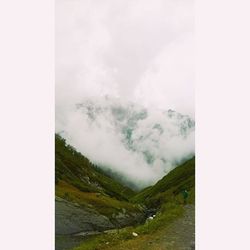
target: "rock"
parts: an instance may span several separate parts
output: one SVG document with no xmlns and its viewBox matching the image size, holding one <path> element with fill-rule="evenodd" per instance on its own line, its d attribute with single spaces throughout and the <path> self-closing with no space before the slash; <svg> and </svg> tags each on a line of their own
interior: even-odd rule
<svg viewBox="0 0 250 250">
<path fill-rule="evenodd" d="M 129 213 L 123 213 L 119 212 L 118 214 L 113 214 L 112 216 L 112 220 L 111 220 L 116 226 L 120 228 L 123 227 L 136 224 L 138 223 L 142 223 L 145 219 L 145 217 L 143 213 L 135 213 L 137 212 Z"/>
<path fill-rule="evenodd" d="M 118 220 L 120 219 L 124 219 L 128 216 L 125 214 L 120 212 L 114 217 Z"/>
<path fill-rule="evenodd" d="M 91 231 L 89 232 L 82 232 L 72 235 L 75 236 L 84 236 L 82 237 L 93 235 L 97 235 L 101 233 L 97 231 Z"/>
<path fill-rule="evenodd" d="M 92 209 L 79 207 L 72 203 L 62 199 L 56 199 L 55 204 L 55 233 L 63 235 L 68 234 L 73 234 L 81 232 L 102 231 L 110 229 L 115 228 L 115 225 L 111 223 L 109 219 L 105 216 L 97 213 L 96 211 Z"/>
<path fill-rule="evenodd" d="M 131 234 L 135 237 L 139 236 L 138 235 L 138 234 L 134 232 Z"/>
<path fill-rule="evenodd" d="M 80 232 L 83 233 L 88 233 L 92 231 L 99 232 L 116 228 L 120 228 L 142 222 L 145 218 L 143 213 L 138 213 L 134 212 L 129 214 L 126 209 L 120 209 L 121 211 L 117 214 L 113 213 L 109 218 L 97 212 L 94 207 L 88 206 L 83 208 L 78 204 L 73 203 L 59 197 L 56 197 L 55 206 L 55 214 L 56 220 L 55 227 L 55 231 L 57 235 L 75 234 Z"/>
</svg>

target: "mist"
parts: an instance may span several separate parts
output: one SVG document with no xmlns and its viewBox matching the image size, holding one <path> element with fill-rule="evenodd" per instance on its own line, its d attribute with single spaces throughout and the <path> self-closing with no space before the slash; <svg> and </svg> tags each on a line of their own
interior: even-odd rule
<svg viewBox="0 0 250 250">
<path fill-rule="evenodd" d="M 56 0 L 56 132 L 63 132 L 63 136 L 79 151 L 95 163 L 103 167 L 113 169 L 141 187 L 145 187 L 154 183 L 180 162 L 194 154 L 194 128 L 184 137 L 177 133 L 178 125 L 165 119 L 161 112 L 171 109 L 194 118 L 194 89 L 193 26 L 194 18 L 193 1 L 186 0 L 68 0 Z M 143 121 L 138 121 L 137 127 L 133 132 L 134 137 L 147 133 L 155 123 L 160 123 L 169 134 L 157 137 L 158 142 L 157 146 L 149 140 L 139 144 L 136 152 L 124 147 L 122 134 L 117 132 L 110 119 L 104 116 L 99 116 L 95 122 L 90 122 L 87 116 L 78 109 L 77 105 L 90 100 L 105 106 L 105 96 L 109 96 L 118 105 L 128 106 L 130 102 L 147 111 L 149 116 Z M 140 152 L 149 150 L 155 156 L 154 164 L 148 164 Z M 165 164 L 161 159 L 165 154 Z"/>
<path fill-rule="evenodd" d="M 113 98 L 107 97 L 90 98 L 75 106 L 69 112 L 67 118 L 57 126 L 57 130 L 66 140 L 71 145 L 81 152 L 95 164 L 105 169 L 111 170 L 124 181 L 125 184 L 132 183 L 134 187 L 140 189 L 153 184 L 165 175 L 176 166 L 194 155 L 194 121 L 188 116 L 183 115 L 171 110 L 165 110 L 149 108 L 133 103 L 123 101 L 119 98 Z"/>
</svg>

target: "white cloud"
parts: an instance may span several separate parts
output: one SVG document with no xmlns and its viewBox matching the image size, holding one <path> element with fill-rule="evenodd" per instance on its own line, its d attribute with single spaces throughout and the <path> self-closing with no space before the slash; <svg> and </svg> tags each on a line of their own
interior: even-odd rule
<svg viewBox="0 0 250 250">
<path fill-rule="evenodd" d="M 190 53 L 183 48 L 189 49 L 185 42 L 189 44 L 194 42 L 190 38 L 193 34 L 193 0 L 107 0 L 103 1 L 97 0 L 56 0 L 56 100 L 58 105 L 64 105 L 64 103 L 73 102 L 89 95 L 97 95 L 106 94 L 137 100 L 135 93 L 139 85 L 144 89 L 148 87 L 148 82 L 144 81 L 145 77 L 152 69 L 152 62 L 155 71 L 160 71 L 161 78 L 166 77 L 168 89 L 176 88 L 180 86 L 179 91 L 164 91 L 165 99 L 171 98 L 174 102 L 168 103 L 174 106 L 189 106 L 189 114 L 194 111 L 193 102 L 194 83 L 192 79 L 179 78 L 182 72 L 190 70 L 189 57 Z M 156 75 L 155 82 L 151 75 L 151 85 L 160 92 L 165 88 L 165 82 Z M 150 99 L 154 99 L 155 105 L 161 107 L 165 102 L 157 95 L 151 95 Z M 186 98 L 182 98 L 184 92 L 190 95 Z M 144 102 L 149 98 L 146 94 Z M 167 67 L 174 63 L 174 67 Z M 189 84 L 183 89 L 181 88 Z"/>
<path fill-rule="evenodd" d="M 160 175 L 152 175 L 152 171 L 145 165 L 141 159 L 124 149 L 120 143 L 120 139 L 102 129 L 94 128 L 89 129 L 86 122 L 75 110 L 75 105 L 89 98 L 93 98 L 107 95 L 120 98 L 120 100 L 130 101 L 158 109 L 174 109 L 178 112 L 194 116 L 193 37 L 193 0 L 56 0 L 56 123 L 57 131 L 64 130 L 71 133 L 70 138 L 74 138 L 71 142 L 84 154 L 93 159 L 98 159 L 124 171 L 134 179 L 143 172 L 145 176 L 145 183 L 157 179 Z M 160 148 L 171 152 L 173 158 L 184 151 L 180 147 L 180 143 L 176 141 L 166 148 Z M 124 163 L 127 162 L 137 164 L 138 169 Z M 111 157 L 115 149 L 117 154 Z M 111 141 L 107 147 L 107 140 Z M 160 174 L 161 168 L 156 172 Z M 147 145 L 152 149 L 153 145 Z"/>
<path fill-rule="evenodd" d="M 146 109 L 142 106 L 124 102 L 119 99 L 107 98 L 92 98 L 87 100 L 79 106 L 69 111 L 69 115 L 67 120 L 64 119 L 64 123 L 58 123 L 57 131 L 63 131 L 63 135 L 67 140 L 67 142 L 75 147 L 97 165 L 111 169 L 120 174 L 136 186 L 141 188 L 154 183 L 170 171 L 177 164 L 194 155 L 194 124 L 188 117 L 155 109 Z"/>
<path fill-rule="evenodd" d="M 156 57 L 151 63 L 150 67 L 143 74 L 135 90 L 135 95 L 138 102 L 148 106 L 154 106 L 162 109 L 171 108 L 190 115 L 194 118 L 194 112 L 193 108 L 194 104 L 194 63 L 193 54 L 194 56 L 193 43 L 193 37 L 189 34 L 185 34 L 185 36 L 179 38 L 169 44 L 163 49 L 161 54 Z"/>
</svg>

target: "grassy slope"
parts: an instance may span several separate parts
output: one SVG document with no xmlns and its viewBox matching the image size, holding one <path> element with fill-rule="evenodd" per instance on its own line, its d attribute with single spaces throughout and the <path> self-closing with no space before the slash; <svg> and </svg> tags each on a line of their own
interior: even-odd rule
<svg viewBox="0 0 250 250">
<path fill-rule="evenodd" d="M 102 214 L 109 216 L 113 213 L 120 211 L 123 207 L 130 212 L 138 211 L 138 206 L 135 205 L 128 202 L 128 199 L 136 193 L 129 188 L 124 186 L 100 172 L 96 169 L 94 165 L 90 163 L 88 159 L 83 156 L 72 147 L 68 145 L 66 145 L 65 140 L 58 135 L 56 135 L 55 142 L 55 171 L 56 185 L 55 190 L 56 196 L 60 197 L 73 202 L 77 202 L 81 206 L 93 208 Z"/>
<path fill-rule="evenodd" d="M 183 199 L 181 193 L 180 193 L 182 189 L 187 189 L 189 192 L 188 203 L 193 204 L 195 203 L 195 157 L 182 165 L 176 168 L 152 187 L 147 188 L 132 198 L 133 202 L 137 202 L 146 204 L 152 207 L 158 207 L 159 209 L 154 220 L 136 227 L 129 227 L 122 229 L 119 233 L 109 234 L 104 234 L 99 236 L 91 237 L 80 246 L 75 248 L 74 250 L 105 250 L 146 249 L 148 246 L 148 242 L 158 239 L 163 236 L 170 224 L 178 218 L 181 217 L 184 211 L 183 206 Z M 140 235 L 135 238 L 132 234 L 133 231 Z"/>
<path fill-rule="evenodd" d="M 100 193 L 92 192 L 83 192 L 71 185 L 65 182 L 61 181 L 56 186 L 56 194 L 57 196 L 72 202 L 76 202 L 78 204 L 83 207 L 92 208 L 93 208 L 101 214 L 106 215 L 104 216 L 110 217 L 113 213 L 117 213 L 121 211 L 122 208 L 126 209 L 129 212 L 137 212 L 138 210 L 137 206 L 125 201 L 118 200 Z"/>
<path fill-rule="evenodd" d="M 99 171 L 88 159 L 83 156 L 72 147 L 68 145 L 66 145 L 65 140 L 58 135 L 56 135 L 55 142 L 55 160 L 56 182 L 57 185 L 60 179 L 68 183 L 77 188 L 81 191 L 90 192 L 100 192 L 117 198 L 126 200 L 133 196 L 135 192 L 129 188 L 122 185 L 109 177 L 104 175 L 104 173 Z"/>
<path fill-rule="evenodd" d="M 173 203 L 169 203 L 162 207 L 157 215 L 154 220 L 148 222 L 142 225 L 134 227 L 127 227 L 122 229 L 118 232 L 114 232 L 109 234 L 104 234 L 97 236 L 90 237 L 81 245 L 73 249 L 76 250 L 110 250 L 145 249 L 144 246 L 151 240 L 157 238 L 163 229 L 166 229 L 166 226 L 175 220 L 183 214 L 183 208 Z M 136 232 L 139 236 L 135 238 L 131 233 Z"/>
<path fill-rule="evenodd" d="M 149 206 L 155 207 L 161 205 L 163 201 L 166 202 L 167 200 L 177 196 L 183 189 L 192 190 L 195 185 L 195 158 L 192 158 L 180 166 L 177 167 L 164 177 L 160 180 L 153 186 L 145 189 L 136 195 L 131 199 L 132 202 L 141 203 L 145 203 Z"/>
</svg>

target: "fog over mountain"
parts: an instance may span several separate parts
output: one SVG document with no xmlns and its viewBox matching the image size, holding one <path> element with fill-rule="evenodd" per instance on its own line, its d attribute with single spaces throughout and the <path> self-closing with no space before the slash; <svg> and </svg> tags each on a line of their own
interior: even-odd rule
<svg viewBox="0 0 250 250">
<path fill-rule="evenodd" d="M 126 180 L 139 187 L 144 187 L 153 183 L 164 175 L 179 162 L 194 154 L 194 43 L 193 33 L 194 21 L 193 0 L 56 0 L 56 53 L 55 57 L 56 85 L 56 132 L 63 132 L 62 136 L 79 151 L 91 160 L 105 168 L 111 169 L 121 174 Z"/>
<path fill-rule="evenodd" d="M 123 102 L 119 99 L 107 97 L 87 99 L 76 105 L 68 120 L 64 120 L 64 124 L 57 128 L 61 135 L 66 138 L 68 143 L 74 146 L 94 163 L 105 169 L 111 170 L 122 178 L 124 182 L 130 183 L 133 187 L 141 188 L 152 184 L 168 173 L 171 169 L 179 164 L 183 161 L 190 158 L 194 155 L 194 129 L 195 123 L 189 116 L 183 115 L 172 110 L 162 110 L 148 109 L 144 107 L 133 103 Z"/>
</svg>

